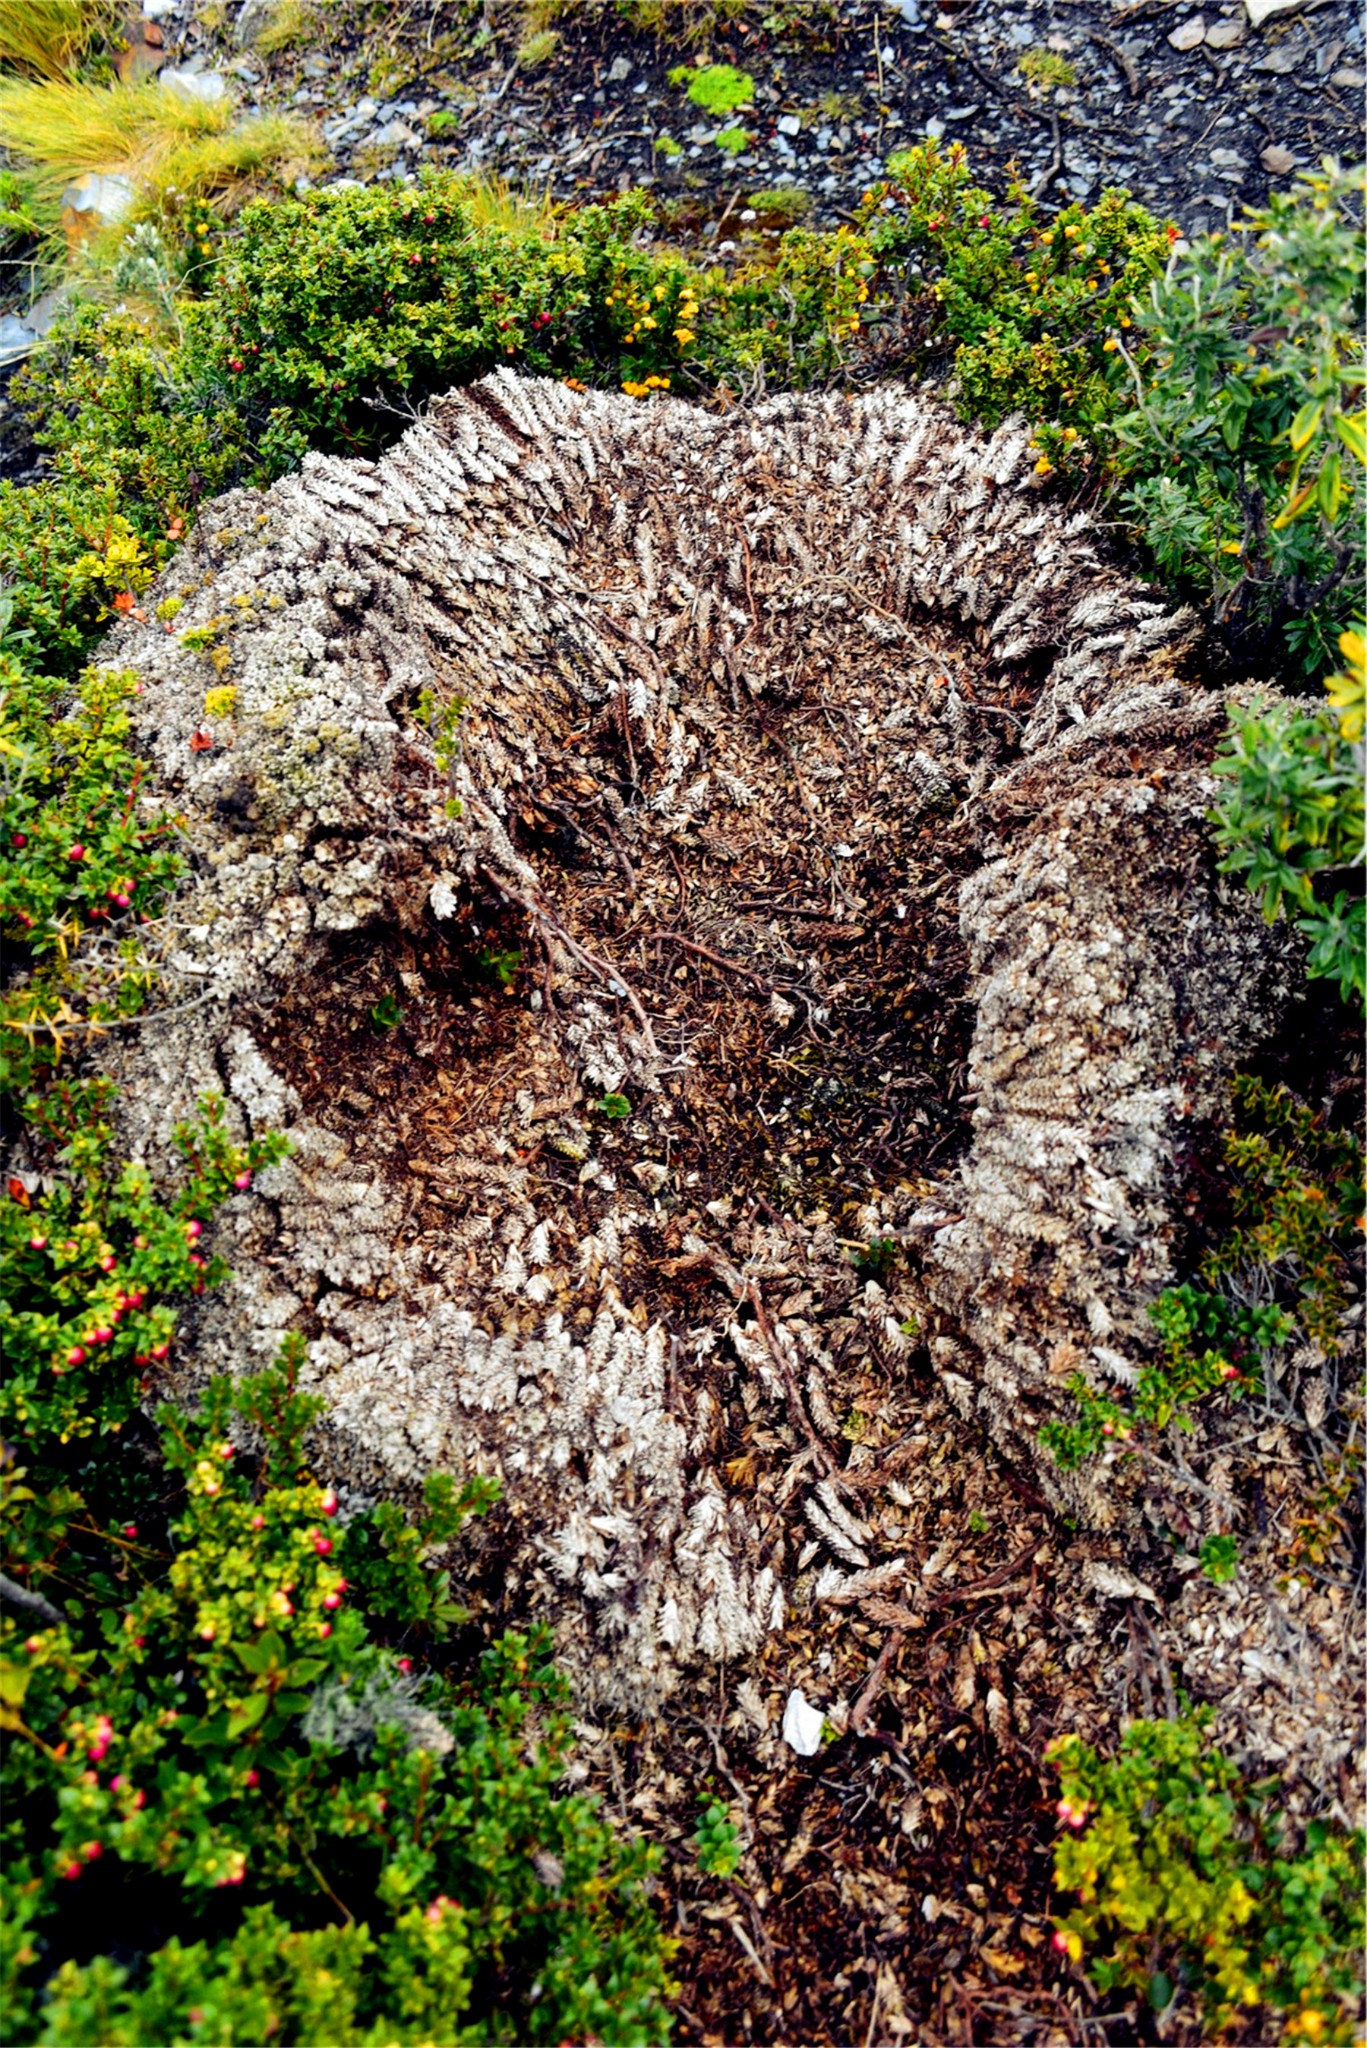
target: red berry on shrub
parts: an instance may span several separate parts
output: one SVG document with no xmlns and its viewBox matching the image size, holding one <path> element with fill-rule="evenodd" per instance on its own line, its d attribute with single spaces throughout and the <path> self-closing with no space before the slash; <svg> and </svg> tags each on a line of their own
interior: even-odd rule
<svg viewBox="0 0 1367 2048">
<path fill-rule="evenodd" d="M 255 1788 L 260 1782 L 260 1775 L 258 1770 L 251 1768 L 245 1774 L 243 1784 L 249 1788 Z"/>
<path fill-rule="evenodd" d="M 240 1191 L 244 1191 L 250 1187 L 252 1183 L 253 1176 L 250 1170 L 245 1170 L 234 1178 L 233 1186 Z"/>
<path fill-rule="evenodd" d="M 164 1360 L 169 1354 L 171 1347 L 170 1342 L 164 1342 L 153 1347 L 150 1356 L 155 1360 Z"/>
<path fill-rule="evenodd" d="M 73 1367 L 81 1365 L 86 1362 L 87 1354 L 82 1346 L 77 1345 L 71 1348 L 66 1355 L 66 1364 Z"/>
<path fill-rule="evenodd" d="M 334 1490 L 328 1489 L 323 1493 L 320 1503 L 321 1512 L 331 1517 L 336 1514 L 338 1507 L 338 1497 Z"/>
<path fill-rule="evenodd" d="M 135 1539 L 138 1535 L 138 1525 L 131 1522 L 123 1526 L 123 1535 L 130 1540 Z"/>
<path fill-rule="evenodd" d="M 192 1218 L 185 1224 L 185 1235 L 191 1241 L 195 1241 L 202 1235 L 203 1227 L 202 1223 Z"/>
<path fill-rule="evenodd" d="M 330 1538 L 317 1534 L 314 1538 L 314 1548 L 316 1553 L 321 1556 L 329 1555 L 334 1547 Z"/>
<path fill-rule="evenodd" d="M 41 1250 L 45 1248 L 48 1241 L 46 1237 L 39 1234 L 35 1234 L 29 1238 L 29 1248 L 36 1250 Z"/>
<path fill-rule="evenodd" d="M 11 836 L 11 843 L 14 848 L 23 848 L 28 842 L 28 835 L 19 831 L 14 831 Z"/>
<path fill-rule="evenodd" d="M 67 858 L 74 862 L 80 862 L 86 858 L 86 850 L 83 844 L 77 843 L 69 849 Z"/>
</svg>

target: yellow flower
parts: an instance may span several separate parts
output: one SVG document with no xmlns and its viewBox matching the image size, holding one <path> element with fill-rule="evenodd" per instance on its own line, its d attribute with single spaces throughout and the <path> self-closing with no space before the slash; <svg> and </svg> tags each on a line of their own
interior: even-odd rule
<svg viewBox="0 0 1367 2048">
<path fill-rule="evenodd" d="M 1063 431 L 1063 440 L 1070 442 L 1077 438 L 1077 431 L 1073 426 L 1068 426 Z"/>
<path fill-rule="evenodd" d="M 1113 351 L 1118 349 L 1120 345 L 1118 341 L 1113 337 L 1108 337 L 1103 344 L 1103 351 Z M 1128 322 L 1122 324 L 1128 325 Z"/>
<path fill-rule="evenodd" d="M 1034 466 L 1036 475 L 1045 476 L 1052 473 L 1053 465 L 1046 455 L 1042 455 Z"/>
<path fill-rule="evenodd" d="M 628 381 L 624 381 L 621 387 L 625 394 L 634 398 L 644 397 L 647 393 L 648 388 L 647 384 Z"/>
<path fill-rule="evenodd" d="M 648 331 L 656 329 L 657 323 L 653 317 L 647 316 L 640 321 L 639 325 L 644 329 Z"/>
<path fill-rule="evenodd" d="M 684 346 L 692 342 L 695 338 L 694 332 L 684 327 L 679 327 L 674 330 L 675 339 L 680 346 Z"/>
<path fill-rule="evenodd" d="M 1132 322 L 1128 317 L 1122 316 L 1119 323 L 1122 328 L 1127 329 L 1131 328 Z"/>
<path fill-rule="evenodd" d="M 1221 545 L 1221 551 L 1228 554 L 1240 554 L 1242 551 L 1242 542 L 1238 541 L 1229 541 Z"/>
</svg>

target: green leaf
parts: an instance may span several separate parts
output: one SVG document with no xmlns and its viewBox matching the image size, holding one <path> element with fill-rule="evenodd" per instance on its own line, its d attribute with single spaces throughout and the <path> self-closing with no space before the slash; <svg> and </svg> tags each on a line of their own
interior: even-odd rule
<svg viewBox="0 0 1367 2048">
<path fill-rule="evenodd" d="M 1291 425 L 1287 437 L 1293 450 L 1299 453 L 1307 447 L 1315 435 L 1324 411 L 1324 400 L 1311 400 L 1301 407 Z"/>
<path fill-rule="evenodd" d="M 270 1705 L 270 1695 L 264 1690 L 250 1695 L 229 1715 L 226 1733 L 231 1737 L 239 1736 L 262 1721 Z"/>
<path fill-rule="evenodd" d="M 1171 2004 L 1174 1994 L 1174 1987 L 1171 1979 L 1161 1970 L 1151 1976 L 1148 1987 L 1148 1995 L 1149 2003 L 1156 2012 L 1161 2012 Z"/>
<path fill-rule="evenodd" d="M 255 1643 L 235 1643 L 233 1647 L 240 1661 L 247 1670 L 255 1675 L 259 1675 L 274 1667 L 280 1666 L 285 1660 L 285 1646 L 279 1635 L 274 1630 L 270 1630 Z"/>
<path fill-rule="evenodd" d="M 1341 467 L 1339 454 L 1336 449 L 1327 457 L 1319 474 L 1317 489 L 1317 501 L 1326 518 L 1332 522 L 1337 519 L 1341 498 Z"/>
<path fill-rule="evenodd" d="M 1339 413 L 1334 422 L 1336 435 L 1360 463 L 1367 464 L 1367 411 L 1350 415 Z"/>
</svg>

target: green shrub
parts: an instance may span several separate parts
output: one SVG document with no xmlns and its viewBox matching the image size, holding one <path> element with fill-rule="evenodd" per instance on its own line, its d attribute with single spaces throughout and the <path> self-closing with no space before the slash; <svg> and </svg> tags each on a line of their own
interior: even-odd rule
<svg viewBox="0 0 1367 2048">
<path fill-rule="evenodd" d="M 1329 681 L 1330 704 L 1318 709 L 1257 704 L 1233 715 L 1224 747 L 1213 766 L 1228 784 L 1212 814 L 1224 872 L 1240 874 L 1259 897 L 1269 924 L 1283 909 L 1311 941 L 1306 973 L 1335 980 L 1344 999 L 1367 997 L 1367 909 L 1363 898 L 1364 828 L 1362 700 L 1367 651 L 1361 632 L 1344 632 L 1340 642 L 1347 668 Z"/>
<path fill-rule="evenodd" d="M 1095 457 L 1086 439 L 1113 416 L 1122 400 L 1123 368 L 1106 342 L 1117 327 L 1130 325 L 1131 301 L 1159 269 L 1175 234 L 1121 192 L 1106 191 L 1091 212 L 1076 203 L 1047 218 L 1018 182 L 1010 184 L 1004 206 L 973 181 L 963 146 L 927 142 L 890 159 L 888 177 L 867 195 L 860 215 L 889 305 L 882 318 L 897 334 L 910 366 L 923 370 L 949 355 L 964 413 L 991 426 L 1020 410 L 1042 429 L 1040 471 Z"/>
<path fill-rule="evenodd" d="M 1289 2039 L 1346 2045 L 1355 2038 L 1354 2007 L 1361 1994 L 1363 1839 L 1314 1820 L 1298 1836 L 1276 1806 L 1275 1785 L 1250 1785 L 1208 1740 L 1209 1709 L 1169 1721 L 1132 1723 L 1115 1758 L 1106 1761 L 1074 1735 L 1055 1742 L 1049 1753 L 1060 1773 L 1059 1818 L 1067 1831 L 1055 1847 L 1055 1883 L 1080 1901 L 1056 1922 L 1055 1944 L 1083 1967 L 1100 1992 L 1132 1988 L 1162 2012 L 1180 1990 L 1197 2000 L 1211 2028 L 1222 2029 L 1261 2007 L 1284 2014 Z"/>
<path fill-rule="evenodd" d="M 205 1250 L 212 1208 L 283 1154 L 275 1137 L 236 1147 L 213 1100 L 178 1137 L 189 1175 L 169 1207 L 157 1199 L 144 1166 L 114 1164 L 103 1086 L 62 1083 L 34 1105 L 63 1167 L 51 1194 L 0 1201 L 1 1333 L 8 1368 L 0 1424 L 11 1445 L 0 1471 L 4 1569 L 30 1611 L 0 1615 L 0 1723 L 7 1731 L 3 1833 L 9 1941 L 5 2039 L 102 2043 L 181 2039 L 211 2008 L 220 2042 L 314 2041 L 326 2007 L 328 2041 L 555 2040 L 656 2041 L 667 2033 L 665 1951 L 649 1906 L 650 1852 L 615 1840 L 588 1799 L 558 1795 L 570 1735 L 563 1689 L 540 1638 L 504 1637 L 471 1673 L 419 1676 L 372 1626 L 429 1646 L 465 1616 L 424 1560 L 494 1495 L 490 1483 L 433 1478 L 416 1520 L 391 1503 L 349 1518 L 307 1469 L 305 1438 L 324 1403 L 297 1390 L 303 1339 L 288 1339 L 278 1371 L 208 1386 L 197 1415 L 161 1408 L 156 1459 L 139 1411 L 149 1372 L 175 1342 L 175 1296 L 214 1284 L 227 1270 Z M 156 1949 L 85 1960 L 138 1882 L 156 1886 Z"/>
<path fill-rule="evenodd" d="M 1123 501 L 1165 577 L 1212 599 L 1214 619 L 1233 643 L 1256 652 L 1273 634 L 1302 676 L 1322 674 L 1359 599 L 1363 569 L 1363 467 L 1367 459 L 1367 417 L 1361 412 L 1367 267 L 1362 235 L 1363 173 L 1326 166 L 1228 232 L 1201 239 L 1136 301 L 1134 317 L 1145 360 L 1134 368 L 1133 402 L 1114 423 L 1113 469 L 1127 487 Z"/>
<path fill-rule="evenodd" d="M 1066 1383 L 1077 1412 L 1074 1421 L 1045 1423 L 1039 1439 L 1063 1469 L 1074 1469 L 1110 1445 L 1122 1445 L 1142 1430 L 1190 1429 L 1193 1406 L 1220 1391 L 1235 1399 L 1259 1388 L 1264 1356 L 1300 1333 L 1330 1355 L 1342 1350 L 1349 1261 L 1360 1226 L 1364 1200 L 1362 1147 L 1350 1132 L 1334 1129 L 1286 1089 L 1240 1075 L 1233 1084 L 1233 1121 L 1224 1139 L 1236 1225 L 1201 1261 L 1202 1286 L 1189 1282 L 1164 1290 L 1149 1310 L 1162 1346 L 1158 1359 L 1144 1366 L 1131 1398 L 1098 1393 L 1080 1372 Z M 1271 1298 L 1249 1307 L 1240 1281 L 1255 1268 Z"/>
</svg>

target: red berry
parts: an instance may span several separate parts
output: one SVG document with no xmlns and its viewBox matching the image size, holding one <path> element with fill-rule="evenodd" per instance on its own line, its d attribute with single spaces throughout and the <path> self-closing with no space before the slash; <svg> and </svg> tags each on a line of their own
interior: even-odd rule
<svg viewBox="0 0 1367 2048">
<path fill-rule="evenodd" d="M 28 842 L 28 835 L 20 831 L 16 831 L 11 834 L 11 843 L 14 848 L 23 848 Z"/>
<path fill-rule="evenodd" d="M 413 1661 L 411 1657 L 406 1656 L 402 1656 L 397 1659 L 397 1664 L 399 1669 L 406 1674 L 411 1672 L 413 1668 Z"/>
<path fill-rule="evenodd" d="M 129 1539 L 135 1539 L 138 1535 L 138 1525 L 130 1522 L 123 1527 L 123 1535 Z"/>
<path fill-rule="evenodd" d="M 81 862 L 86 856 L 86 850 L 83 844 L 77 843 L 69 849 L 67 857 L 71 862 Z"/>
<path fill-rule="evenodd" d="M 151 1357 L 155 1360 L 164 1360 L 169 1354 L 171 1347 L 169 1341 L 157 1345 L 152 1348 Z"/>
<path fill-rule="evenodd" d="M 249 1788 L 254 1788 L 260 1784 L 260 1775 L 258 1769 L 252 1768 L 245 1773 L 243 1784 Z"/>
<path fill-rule="evenodd" d="M 187 1239 L 193 1242 L 202 1235 L 203 1225 L 199 1220 L 191 1219 L 185 1224 L 185 1232 Z"/>
<path fill-rule="evenodd" d="M 330 1554 L 333 1548 L 333 1544 L 330 1538 L 317 1534 L 314 1539 L 314 1548 L 316 1553 L 321 1556 L 326 1556 Z"/>
<path fill-rule="evenodd" d="M 251 1518 L 250 1526 L 254 1530 L 259 1530 L 264 1527 L 266 1518 L 262 1514 L 258 1513 Z"/>
<path fill-rule="evenodd" d="M 244 1191 L 251 1186 L 253 1177 L 250 1170 L 246 1170 L 236 1176 L 233 1183 L 234 1187 L 240 1191 Z"/>
<path fill-rule="evenodd" d="M 334 1516 L 337 1512 L 339 1503 L 337 1494 L 331 1489 L 327 1489 L 322 1496 L 320 1503 L 321 1512 L 328 1516 Z"/>
<path fill-rule="evenodd" d="M 36 1234 L 30 1237 L 29 1244 L 30 1249 L 41 1250 L 46 1247 L 48 1240 L 44 1235 Z"/>
<path fill-rule="evenodd" d="M 87 1354 L 82 1346 L 77 1345 L 71 1348 L 66 1355 L 66 1365 L 74 1367 L 79 1366 L 86 1362 Z"/>
</svg>

